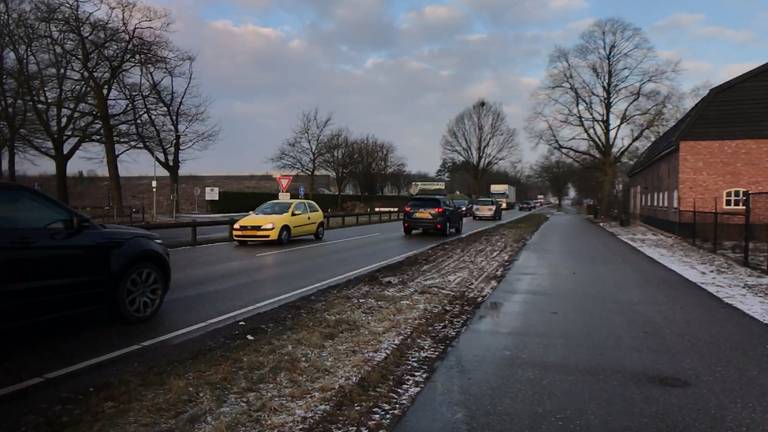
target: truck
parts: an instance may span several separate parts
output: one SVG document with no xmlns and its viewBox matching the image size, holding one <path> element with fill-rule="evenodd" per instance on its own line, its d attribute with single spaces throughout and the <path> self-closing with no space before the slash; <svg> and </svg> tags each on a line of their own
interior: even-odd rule
<svg viewBox="0 0 768 432">
<path fill-rule="evenodd" d="M 503 184 L 490 184 L 490 196 L 494 199 L 500 203 L 502 210 L 512 209 L 516 200 L 516 192 L 515 188 L 511 185 Z"/>
<path fill-rule="evenodd" d="M 409 191 L 412 195 L 428 195 L 443 196 L 447 195 L 446 190 L 446 186 L 445 182 L 437 181 L 430 181 L 426 182 L 412 182 Z"/>
</svg>

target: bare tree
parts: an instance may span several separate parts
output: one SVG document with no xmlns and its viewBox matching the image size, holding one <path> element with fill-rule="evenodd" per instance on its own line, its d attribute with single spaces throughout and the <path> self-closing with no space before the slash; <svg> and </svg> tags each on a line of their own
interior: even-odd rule
<svg viewBox="0 0 768 432">
<path fill-rule="evenodd" d="M 120 94 L 117 90 L 123 75 L 138 67 L 142 53 L 153 51 L 159 45 L 169 44 L 166 36 L 170 23 L 166 12 L 140 3 L 134 0 L 64 0 L 58 2 L 66 13 L 62 18 L 62 24 L 70 33 L 72 39 L 65 47 L 68 55 L 78 63 L 78 71 L 88 88 L 90 99 L 101 129 L 99 139 L 103 146 L 112 195 L 118 214 L 122 212 L 123 200 L 118 161 L 118 144 L 116 119 L 125 117 L 130 109 L 129 104 L 119 99 Z"/>
<path fill-rule="evenodd" d="M 190 153 L 202 151 L 210 147 L 217 140 L 220 130 L 219 126 L 211 121 L 209 113 L 210 101 L 201 94 L 195 80 L 194 66 L 195 58 L 189 53 L 174 50 L 161 52 L 154 61 L 148 60 L 142 63 L 139 79 L 135 82 L 124 83 L 122 92 L 132 95 L 127 98 L 131 107 L 133 125 L 136 140 L 169 175 L 172 193 L 175 198 L 175 211 L 179 210 L 179 176 L 182 165 Z"/>
<path fill-rule="evenodd" d="M 88 90 L 85 83 L 78 79 L 79 66 L 65 49 L 73 43 L 73 36 L 61 22 L 62 6 L 59 2 L 40 0 L 32 3 L 23 15 L 19 15 L 12 32 L 9 45 L 18 68 L 17 83 L 26 97 L 27 106 L 33 120 L 25 125 L 23 136 L 26 145 L 35 152 L 52 160 L 55 166 L 57 197 L 64 202 L 68 202 L 67 165 L 83 144 L 94 140 L 94 118 L 88 104 Z"/>
<path fill-rule="evenodd" d="M 25 100 L 22 82 L 24 78 L 14 55 L 13 45 L 18 44 L 17 54 L 21 56 L 28 56 L 29 50 L 25 47 L 20 46 L 19 41 L 14 32 L 19 31 L 18 25 L 28 10 L 21 0 L 1 0 L 0 5 L 0 178 L 3 178 L 3 152 L 7 153 L 7 161 L 8 181 L 16 182 L 16 161 L 17 155 L 21 149 L 21 135 L 27 120 L 27 101 Z M 22 58 L 21 63 L 25 62 Z"/>
<path fill-rule="evenodd" d="M 375 195 L 384 193 L 387 186 L 393 180 L 390 176 L 394 173 L 405 170 L 405 162 L 397 153 L 393 144 L 382 140 L 373 135 L 369 134 L 356 139 L 354 143 L 354 155 L 355 167 L 352 173 L 352 177 L 357 184 L 361 194 Z"/>
<path fill-rule="evenodd" d="M 562 201 L 567 192 L 568 187 L 573 180 L 574 176 L 574 168 L 573 163 L 558 152 L 551 150 L 542 157 L 535 165 L 533 171 L 535 178 L 548 187 L 550 193 L 557 198 L 559 209 L 562 205 Z"/>
<path fill-rule="evenodd" d="M 678 72 L 678 65 L 660 58 L 641 29 L 619 18 L 600 19 L 581 34 L 579 42 L 571 48 L 557 47 L 550 57 L 547 76 L 536 95 L 537 103 L 529 122 L 528 132 L 535 142 L 551 147 L 570 159 L 580 164 L 599 165 L 602 176 L 600 206 L 603 212 L 609 212 L 612 206 L 617 176 L 617 165 L 622 162 L 630 151 L 648 135 L 653 128 L 663 122 L 665 109 L 671 102 L 670 91 L 674 86 L 674 79 Z"/>
<path fill-rule="evenodd" d="M 344 190 L 351 181 L 356 162 L 354 158 L 354 139 L 349 131 L 345 129 L 336 129 L 330 133 L 326 141 L 325 148 L 321 155 L 319 166 L 324 171 L 330 173 L 336 183 L 337 195 L 337 207 L 341 209 L 341 196 Z"/>
<path fill-rule="evenodd" d="M 441 143 L 443 158 L 455 164 L 465 164 L 474 183 L 474 194 L 480 194 L 483 178 L 493 169 L 503 163 L 511 160 L 516 154 L 518 147 L 516 140 L 516 130 L 509 126 L 501 104 L 493 103 L 480 99 L 471 106 L 467 108 L 450 121 L 443 135 Z"/>
<path fill-rule="evenodd" d="M 315 176 L 319 172 L 322 158 L 326 150 L 325 144 L 332 133 L 333 118 L 331 114 L 323 115 L 316 108 L 310 111 L 304 111 L 299 115 L 298 124 L 294 127 L 291 137 L 285 140 L 271 160 L 274 165 L 280 169 L 289 170 L 309 176 L 309 197 L 311 198 L 315 189 Z"/>
</svg>

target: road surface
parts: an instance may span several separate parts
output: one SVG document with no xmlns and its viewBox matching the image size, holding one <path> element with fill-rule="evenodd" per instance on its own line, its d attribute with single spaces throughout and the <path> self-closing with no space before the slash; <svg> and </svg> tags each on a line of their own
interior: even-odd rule
<svg viewBox="0 0 768 432">
<path fill-rule="evenodd" d="M 255 244 L 243 247 L 228 243 L 173 249 L 171 255 L 173 278 L 172 285 L 160 314 L 150 322 L 133 326 L 121 325 L 104 318 L 88 317 L 57 325 L 26 329 L 12 336 L 13 340 L 5 345 L 13 348 L 4 351 L 0 368 L 0 390 L 22 382 L 32 383 L 44 375 L 121 350 L 133 350 L 140 344 L 181 331 L 190 336 L 238 318 L 227 315 L 251 306 L 270 301 L 305 288 L 324 283 L 336 283 L 353 276 L 353 272 L 377 265 L 407 253 L 444 241 L 442 236 L 415 234 L 410 238 L 403 236 L 401 221 L 353 227 L 327 231 L 325 241 L 317 242 L 312 239 L 294 239 L 290 245 Z M 465 233 L 495 224 L 490 221 L 474 221 L 467 217 L 464 229 Z M 528 213 L 513 210 L 504 213 L 505 222 Z M 207 321 L 221 319 L 215 323 L 201 324 Z M 189 329 L 200 323 L 200 328 Z"/>
<path fill-rule="evenodd" d="M 768 426 L 768 327 L 722 301 L 579 216 L 554 215 L 529 242 L 506 277 L 479 310 L 396 428 L 397 432 L 426 431 L 765 431 Z"/>
</svg>

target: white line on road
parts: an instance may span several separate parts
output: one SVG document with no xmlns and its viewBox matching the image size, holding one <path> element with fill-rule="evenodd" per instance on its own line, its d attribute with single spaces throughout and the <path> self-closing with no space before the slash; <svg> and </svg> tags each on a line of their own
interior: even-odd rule
<svg viewBox="0 0 768 432">
<path fill-rule="evenodd" d="M 380 235 L 380 233 L 374 233 L 372 234 L 364 235 L 342 239 L 331 241 L 326 241 L 309 245 L 302 246 L 261 253 L 254 256 L 257 257 L 285 253 L 297 250 L 312 248 L 317 247 L 333 244 L 354 240 L 362 239 Z"/>
<path fill-rule="evenodd" d="M 123 355 L 157 343 L 190 333 L 198 329 L 229 321 L 234 322 L 236 317 L 255 311 L 261 312 L 281 305 L 334 284 L 403 260 L 409 257 L 426 251 L 432 248 L 450 241 L 466 237 L 470 235 L 522 217 L 522 213 L 512 218 L 484 226 L 458 236 L 448 238 L 444 240 L 352 271 L 262 302 L 174 331 L 170 333 L 93 358 L 4 388 L 0 388 L 0 397 L 32 386 L 53 378 L 61 376 Z M 298 249 L 314 247 L 380 235 L 376 233 L 363 236 L 354 237 L 278 251 L 267 252 L 258 256 L 287 252 Z"/>
</svg>

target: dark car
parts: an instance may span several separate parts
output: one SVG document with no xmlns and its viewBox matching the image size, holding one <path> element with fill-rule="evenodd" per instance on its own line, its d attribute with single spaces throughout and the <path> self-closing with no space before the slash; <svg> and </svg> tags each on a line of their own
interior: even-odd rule
<svg viewBox="0 0 768 432">
<path fill-rule="evenodd" d="M 406 235 L 411 235 L 414 229 L 420 229 L 423 231 L 434 231 L 439 232 L 446 236 L 449 235 L 451 230 L 458 234 L 462 232 L 463 226 L 463 216 L 458 208 L 456 208 L 452 201 L 444 197 L 434 196 L 422 197 L 416 196 L 404 208 L 403 230 Z"/>
<path fill-rule="evenodd" d="M 453 203 L 456 208 L 458 208 L 464 217 L 471 216 L 472 214 L 472 205 L 471 205 L 469 200 L 464 200 L 458 199 L 460 200 L 453 200 Z"/>
<path fill-rule="evenodd" d="M 519 203 L 518 208 L 521 211 L 531 211 L 535 209 L 537 205 L 533 202 L 529 201 L 524 201 Z"/>
<path fill-rule="evenodd" d="M 126 226 L 97 224 L 59 202 L 39 192 L 16 184 L 0 182 L 0 304 L 0 328 L 106 306 L 128 323 L 146 321 L 158 312 L 168 290 L 171 275 L 168 250 L 164 247 L 156 234 L 140 229 Z"/>
</svg>

